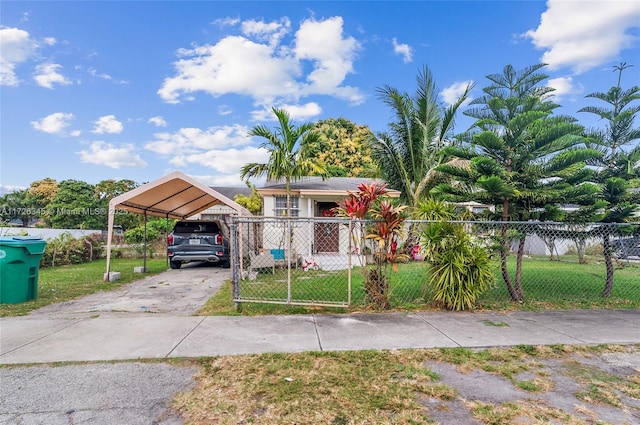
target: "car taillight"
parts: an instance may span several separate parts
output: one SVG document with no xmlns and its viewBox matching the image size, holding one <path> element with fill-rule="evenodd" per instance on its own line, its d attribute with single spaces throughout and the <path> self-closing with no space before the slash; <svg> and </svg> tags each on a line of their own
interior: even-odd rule
<svg viewBox="0 0 640 425">
<path fill-rule="evenodd" d="M 223 240 L 223 236 L 221 234 L 217 234 L 216 236 L 215 234 L 214 243 L 217 245 L 221 245 Z"/>
<path fill-rule="evenodd" d="M 167 238 L 167 241 L 168 245 L 173 245 L 174 241 L 174 237 L 173 234 L 169 234 Z"/>
</svg>

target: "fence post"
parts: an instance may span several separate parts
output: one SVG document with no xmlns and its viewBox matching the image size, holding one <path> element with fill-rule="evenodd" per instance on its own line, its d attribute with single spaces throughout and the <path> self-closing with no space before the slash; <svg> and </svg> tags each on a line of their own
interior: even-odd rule
<svg viewBox="0 0 640 425">
<path fill-rule="evenodd" d="M 352 230 L 353 232 L 353 218 L 349 219 L 348 237 L 349 241 L 348 250 L 348 291 L 347 298 L 348 296 L 347 304 L 350 308 L 351 305 L 352 285 L 352 262 L 353 248 L 352 243 L 353 235 Z M 359 251 L 356 255 L 360 255 Z"/>
<path fill-rule="evenodd" d="M 241 260 L 239 257 L 239 239 L 241 236 L 238 227 L 238 217 L 232 217 L 231 224 L 231 233 L 232 237 L 231 244 L 231 253 L 233 272 L 232 271 L 233 294 L 233 298 L 235 301 L 235 309 L 237 312 L 240 308 L 240 302 L 236 301 L 240 299 L 240 264 Z"/>
<path fill-rule="evenodd" d="M 291 292 L 291 241 L 292 237 L 291 228 L 291 217 L 287 217 L 287 256 L 286 260 L 287 264 L 287 303 L 290 304 L 292 295 Z"/>
</svg>

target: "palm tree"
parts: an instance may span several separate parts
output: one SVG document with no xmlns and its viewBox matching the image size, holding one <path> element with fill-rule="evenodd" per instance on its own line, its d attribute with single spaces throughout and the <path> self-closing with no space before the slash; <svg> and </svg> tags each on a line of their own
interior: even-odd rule
<svg viewBox="0 0 640 425">
<path fill-rule="evenodd" d="M 312 131 L 314 124 L 306 123 L 296 126 L 290 122 L 290 116 L 286 110 L 273 107 L 272 110 L 279 122 L 279 127 L 273 131 L 264 125 L 257 125 L 249 131 L 248 136 L 260 137 L 266 140 L 259 147 L 267 150 L 270 155 L 267 163 L 249 163 L 241 168 L 241 179 L 247 180 L 252 177 L 265 177 L 270 180 L 285 180 L 286 196 L 286 209 L 287 217 L 291 217 L 290 183 L 303 177 L 313 175 L 326 176 L 326 171 L 324 165 L 309 157 L 307 153 L 307 146 L 311 143 L 318 142 L 319 135 Z"/>
<path fill-rule="evenodd" d="M 553 88 L 538 85 L 549 77 L 537 71 L 546 65 L 540 64 L 517 71 L 510 65 L 504 67 L 503 73 L 486 76 L 493 84 L 483 89 L 485 94 L 470 104 L 475 106 L 464 113 L 476 119 L 469 144 L 466 148 L 448 147 L 443 153 L 470 160 L 469 167 L 458 167 L 446 164 L 438 168 L 462 181 L 466 186 L 442 185 L 435 190 L 465 200 L 471 199 L 495 205 L 498 217 L 502 222 L 541 219 L 540 215 L 546 205 L 561 202 L 570 202 L 568 195 L 575 187 L 567 181 L 576 177 L 585 166 L 586 161 L 598 156 L 598 151 L 578 147 L 584 142 L 580 135 L 583 129 L 574 118 L 563 116 L 552 116 L 552 111 L 559 106 L 548 99 Z M 519 231 L 515 278 L 512 279 L 507 268 L 507 258 L 510 242 L 507 236 L 508 225 L 503 225 L 501 231 L 501 266 L 502 276 L 513 301 L 522 301 L 521 273 L 526 233 Z"/>
<path fill-rule="evenodd" d="M 377 164 L 384 179 L 391 188 L 401 191 L 401 199 L 412 209 L 416 207 L 422 199 L 428 196 L 429 189 L 436 184 L 436 174 L 431 171 L 446 159 L 440 155 L 440 150 L 451 143 L 455 116 L 459 108 L 466 99 L 473 86 L 469 84 L 462 95 L 451 105 L 445 108 L 437 99 L 438 93 L 433 76 L 426 65 L 417 75 L 417 88 L 415 94 L 402 93 L 395 88 L 386 85 L 377 90 L 380 99 L 391 108 L 394 114 L 394 119 L 389 125 L 389 131 L 378 134 L 370 140 L 373 159 Z"/>
</svg>

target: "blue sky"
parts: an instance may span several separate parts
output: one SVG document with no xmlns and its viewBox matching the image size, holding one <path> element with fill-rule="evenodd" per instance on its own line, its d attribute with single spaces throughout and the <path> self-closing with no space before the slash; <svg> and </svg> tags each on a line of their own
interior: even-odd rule
<svg viewBox="0 0 640 425">
<path fill-rule="evenodd" d="M 611 67 L 622 62 L 635 65 L 623 73 L 623 87 L 640 84 L 640 2 L 634 1 L 435 1 L 201 2 L 27 2 L 1 1 L 0 6 L 0 191 L 26 187 L 33 181 L 47 177 L 58 180 L 77 179 L 95 183 L 105 179 L 130 179 L 142 183 L 179 170 L 211 185 L 240 185 L 239 168 L 246 163 L 266 161 L 265 152 L 257 148 L 260 142 L 246 137 L 248 130 L 259 123 L 274 126 L 271 106 L 287 108 L 297 123 L 341 116 L 383 132 L 392 114 L 376 96 L 376 88 L 386 85 L 413 92 L 418 69 L 427 64 L 434 75 L 444 102 L 450 101 L 470 80 L 477 84 L 471 95 L 477 97 L 488 82 L 486 75 L 500 72 L 509 63 L 518 69 L 541 62 L 548 63 L 549 84 L 555 87 L 561 113 L 573 115 L 586 125 L 598 125 L 589 115 L 575 111 L 598 102 L 583 98 L 588 92 L 607 91 L 618 80 Z M 463 131 L 471 122 L 460 116 L 456 130 Z"/>
</svg>

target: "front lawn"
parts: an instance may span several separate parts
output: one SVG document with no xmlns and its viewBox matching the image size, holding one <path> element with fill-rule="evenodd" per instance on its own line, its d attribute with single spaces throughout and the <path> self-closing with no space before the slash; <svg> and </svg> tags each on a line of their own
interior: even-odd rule
<svg viewBox="0 0 640 425">
<path fill-rule="evenodd" d="M 478 308 L 499 310 L 516 309 L 628 308 L 640 308 L 640 263 L 620 263 L 615 270 L 614 288 L 611 297 L 605 299 L 600 296 L 603 288 L 606 274 L 603 264 L 596 261 L 586 264 L 564 261 L 550 261 L 547 257 L 525 258 L 522 280 L 525 302 L 521 304 L 511 302 L 499 270 L 496 265 L 496 285 L 481 297 L 478 304 Z M 290 271 L 292 277 L 291 294 L 293 301 L 345 303 L 348 298 L 347 271 L 317 271 L 305 272 L 295 269 Z M 430 304 L 429 289 L 426 285 L 427 279 L 427 263 L 413 262 L 408 264 L 399 264 L 396 272 L 389 270 L 391 286 L 391 304 L 395 310 L 417 310 L 436 307 Z M 255 280 L 247 279 L 240 282 L 241 299 L 275 301 L 287 301 L 287 269 L 276 269 L 276 273 L 266 272 L 260 273 Z M 273 304 L 242 303 L 242 313 L 250 315 L 296 313 L 306 313 L 319 310 L 345 312 L 347 308 L 314 308 Z M 228 284 L 201 309 L 200 314 L 210 315 L 221 314 L 232 314 L 236 313 L 231 294 L 231 285 Z M 351 311 L 365 309 L 363 284 L 364 280 L 361 270 L 356 268 L 352 272 Z M 515 275 L 515 261 L 512 257 L 510 263 L 511 273 Z"/>
</svg>

